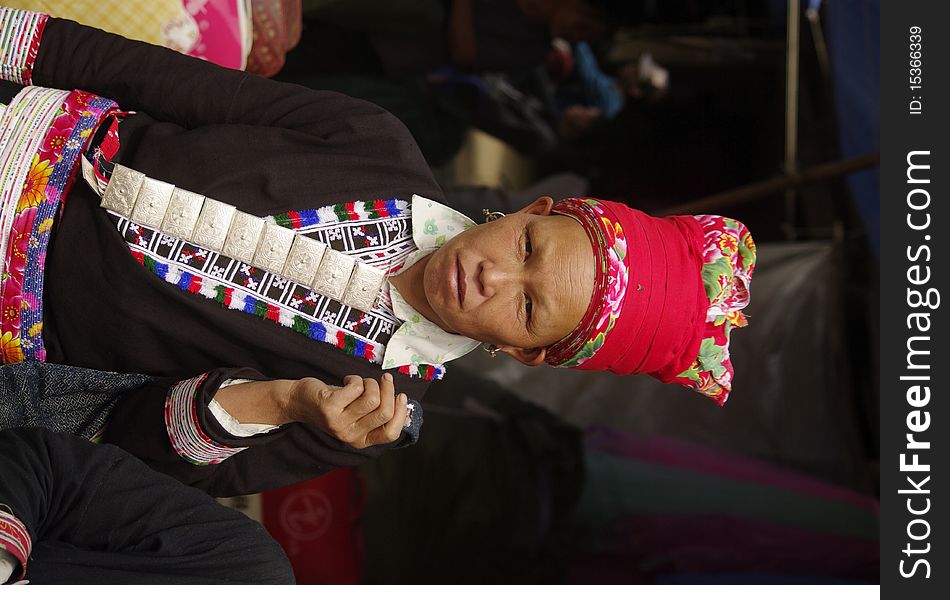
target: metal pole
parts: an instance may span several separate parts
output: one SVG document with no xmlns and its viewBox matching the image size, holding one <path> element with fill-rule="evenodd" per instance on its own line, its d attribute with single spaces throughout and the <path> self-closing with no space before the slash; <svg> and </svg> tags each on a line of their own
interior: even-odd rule
<svg viewBox="0 0 950 600">
<path fill-rule="evenodd" d="M 788 0 L 787 29 L 786 90 L 785 154 L 784 171 L 787 176 L 794 176 L 797 170 L 797 147 L 799 67 L 800 28 L 800 0 Z M 786 225 L 786 234 L 791 239 L 795 239 L 795 233 L 794 226 L 796 218 L 796 194 L 794 189 L 787 189 L 785 199 Z"/>
<path fill-rule="evenodd" d="M 879 155 L 874 153 L 829 163 L 820 164 L 789 175 L 785 175 L 761 182 L 747 185 L 726 192 L 678 205 L 666 210 L 655 212 L 656 216 L 664 216 L 678 214 L 692 214 L 715 213 L 724 209 L 779 193 L 874 167 L 879 164 Z"/>
<path fill-rule="evenodd" d="M 819 10 L 821 2 L 812 2 L 810 7 L 806 9 L 806 14 L 811 30 L 812 38 L 814 42 L 816 53 L 822 73 L 823 77 L 826 81 L 830 79 L 831 75 L 830 59 L 822 28 Z"/>
</svg>

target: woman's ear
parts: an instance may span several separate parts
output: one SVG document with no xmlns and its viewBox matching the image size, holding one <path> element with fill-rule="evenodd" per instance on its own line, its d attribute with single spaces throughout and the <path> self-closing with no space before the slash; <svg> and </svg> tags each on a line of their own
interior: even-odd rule
<svg viewBox="0 0 950 600">
<path fill-rule="evenodd" d="M 526 349 L 509 346 L 499 346 L 498 350 L 505 353 L 526 365 L 531 366 L 537 366 L 543 363 L 546 355 L 546 348 L 543 347 Z"/>
<path fill-rule="evenodd" d="M 549 196 L 544 196 L 537 199 L 530 204 L 517 211 L 519 213 L 538 215 L 542 216 L 546 216 L 550 214 L 554 203 L 553 199 Z"/>
</svg>

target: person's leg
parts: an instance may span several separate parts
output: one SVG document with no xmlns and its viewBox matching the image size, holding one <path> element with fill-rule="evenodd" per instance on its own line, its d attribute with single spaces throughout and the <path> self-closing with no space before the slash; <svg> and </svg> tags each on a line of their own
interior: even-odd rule
<svg viewBox="0 0 950 600">
<path fill-rule="evenodd" d="M 237 512 L 219 505 L 206 494 L 149 469 L 146 465 L 114 446 L 92 444 L 77 437 L 36 429 L 16 429 L 0 432 L 0 453 L 4 458 L 4 468 L 0 474 L 0 504 L 6 504 L 26 526 L 34 543 L 25 578 L 32 583 L 293 583 L 293 575 L 285 554 L 261 526 Z"/>
</svg>

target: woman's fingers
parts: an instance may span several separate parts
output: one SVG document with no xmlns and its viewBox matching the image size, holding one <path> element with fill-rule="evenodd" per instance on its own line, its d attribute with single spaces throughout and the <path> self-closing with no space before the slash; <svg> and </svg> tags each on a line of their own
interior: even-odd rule
<svg viewBox="0 0 950 600">
<path fill-rule="evenodd" d="M 386 398 L 394 398 L 395 394 L 394 383 L 392 375 L 389 373 L 384 373 L 379 384 L 381 397 Z"/>
<path fill-rule="evenodd" d="M 362 393 L 348 404 L 343 411 L 342 416 L 349 424 L 354 424 L 362 418 L 375 410 L 379 406 L 380 398 L 380 388 L 379 384 L 376 380 L 369 378 L 362 378 Z"/>
<path fill-rule="evenodd" d="M 387 424 L 393 417 L 395 410 L 395 394 L 394 387 L 391 375 L 387 373 L 382 378 L 379 385 L 380 394 L 378 406 L 372 411 L 361 418 L 356 425 L 358 429 L 365 437 L 374 430 Z"/>
<path fill-rule="evenodd" d="M 398 439 L 401 434 L 408 412 L 407 404 L 408 400 L 406 394 L 396 394 L 392 374 L 386 373 L 378 380 L 356 376 L 347 376 L 344 380 L 344 387 L 327 389 L 328 399 L 318 421 L 324 421 L 327 426 L 321 428 L 340 440 L 358 449 L 374 445 L 389 443 Z"/>
<path fill-rule="evenodd" d="M 356 400 L 364 393 L 364 382 L 363 378 L 355 375 L 345 376 L 343 387 L 335 388 L 329 388 L 327 393 L 329 394 L 330 403 L 337 411 L 342 413 Z"/>
<path fill-rule="evenodd" d="M 408 413 L 408 397 L 404 394 L 400 394 L 395 397 L 393 416 L 386 423 L 372 431 L 367 436 L 368 445 L 378 445 L 391 443 L 399 439 L 405 426 Z"/>
</svg>

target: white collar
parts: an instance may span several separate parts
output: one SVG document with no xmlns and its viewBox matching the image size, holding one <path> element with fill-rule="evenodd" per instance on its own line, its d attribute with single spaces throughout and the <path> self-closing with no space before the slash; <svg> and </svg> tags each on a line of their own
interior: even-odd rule
<svg viewBox="0 0 950 600">
<path fill-rule="evenodd" d="M 446 332 L 423 316 L 406 302 L 395 286 L 388 286 L 395 316 L 404 322 L 387 342 L 382 367 L 388 369 L 408 365 L 428 364 L 440 365 L 465 355 L 478 347 L 481 343 L 464 336 Z M 433 252 L 455 236 L 477 224 L 461 213 L 434 201 L 414 195 L 411 203 L 412 235 L 417 248 L 394 274 L 410 267 L 422 258 Z"/>
</svg>

